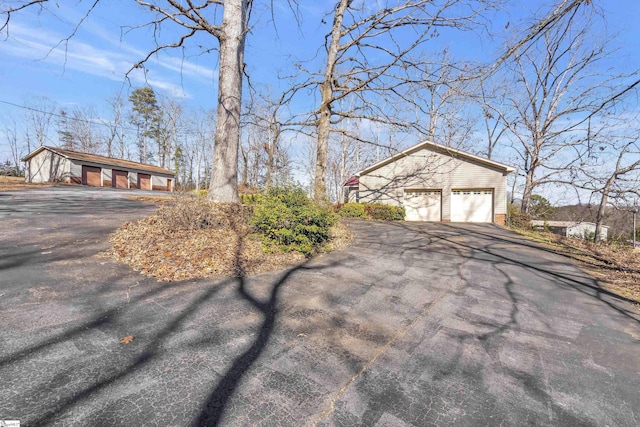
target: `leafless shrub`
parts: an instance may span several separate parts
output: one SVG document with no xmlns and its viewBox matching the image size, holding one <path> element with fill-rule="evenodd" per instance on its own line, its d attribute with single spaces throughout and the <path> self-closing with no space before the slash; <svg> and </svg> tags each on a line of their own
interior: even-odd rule
<svg viewBox="0 0 640 427">
<path fill-rule="evenodd" d="M 237 203 L 215 203 L 208 199 L 184 196 L 182 197 L 176 197 L 173 202 L 160 207 L 157 213 L 157 221 L 172 229 L 183 230 L 220 229 L 230 228 L 238 232 L 249 230 L 248 229 L 245 210 L 241 204 Z"/>
</svg>

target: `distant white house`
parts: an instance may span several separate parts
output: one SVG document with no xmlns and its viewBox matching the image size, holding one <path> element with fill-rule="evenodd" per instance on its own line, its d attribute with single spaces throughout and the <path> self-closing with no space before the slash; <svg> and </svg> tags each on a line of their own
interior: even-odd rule
<svg viewBox="0 0 640 427">
<path fill-rule="evenodd" d="M 591 222 L 559 221 L 531 220 L 532 227 L 536 229 L 547 229 L 552 232 L 566 237 L 577 238 L 588 240 L 592 240 L 595 235 L 596 228 L 596 224 Z M 608 226 L 602 226 L 600 237 L 602 241 L 606 241 L 608 237 Z"/>
</svg>

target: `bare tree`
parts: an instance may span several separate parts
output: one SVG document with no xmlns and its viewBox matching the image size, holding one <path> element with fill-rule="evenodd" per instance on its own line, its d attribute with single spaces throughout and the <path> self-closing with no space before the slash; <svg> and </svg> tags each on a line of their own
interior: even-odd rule
<svg viewBox="0 0 640 427">
<path fill-rule="evenodd" d="M 508 93 L 510 93 L 508 85 L 503 82 L 499 83 L 495 86 L 491 87 L 487 90 L 485 79 L 480 79 L 478 87 L 479 91 L 479 96 L 475 99 L 479 102 L 482 113 L 482 117 L 484 128 L 486 135 L 486 152 L 484 153 L 488 159 L 492 158 L 494 151 L 507 131 L 507 126 L 504 125 L 500 115 L 495 113 L 495 111 L 505 111 L 504 103 Z"/>
<path fill-rule="evenodd" d="M 444 145 L 473 151 L 472 136 L 478 120 L 474 111 L 469 106 L 475 95 L 471 93 L 474 88 L 474 80 L 469 78 L 469 72 L 463 63 L 456 63 L 446 48 L 442 51 L 431 55 L 423 54 L 414 60 L 405 61 L 407 85 L 402 100 L 406 109 L 412 108 L 415 112 L 415 117 L 405 120 L 405 125 L 412 131 L 417 131 L 421 139 L 426 139 Z"/>
<path fill-rule="evenodd" d="M 326 60 L 323 73 L 314 80 L 320 91 L 320 105 L 316 113 L 317 121 L 317 147 L 314 192 L 315 198 L 324 198 L 326 193 L 327 157 L 332 120 L 337 117 L 362 118 L 362 113 L 338 111 L 336 102 L 351 95 L 359 95 L 364 101 L 363 92 L 378 92 L 391 95 L 397 86 L 405 84 L 405 80 L 395 81 L 391 76 L 396 68 L 402 68 L 408 55 L 437 32 L 438 27 L 466 28 L 477 23 L 483 11 L 494 2 L 488 1 L 466 1 L 450 0 L 436 3 L 426 0 L 387 1 L 384 5 L 358 4 L 349 0 L 340 0 L 336 5 L 332 17 L 331 31 L 326 37 Z M 408 27 L 415 29 L 415 35 L 408 43 L 400 43 L 394 34 Z"/>
<path fill-rule="evenodd" d="M 594 196 L 598 197 L 597 210 L 595 216 L 596 229 L 594 239 L 596 243 L 600 242 L 607 209 L 610 205 L 629 205 L 629 197 L 640 197 L 640 133 L 634 124 L 638 121 L 639 116 L 628 114 L 616 114 L 598 119 L 606 121 L 605 132 L 593 138 L 588 146 L 588 152 L 585 160 L 579 165 L 567 171 L 571 179 L 565 183 L 582 190 L 587 190 Z"/>
<path fill-rule="evenodd" d="M 20 176 L 21 164 L 21 159 L 25 153 L 24 154 L 24 150 L 19 141 L 19 134 L 17 129 L 17 125 L 15 119 L 11 119 L 10 123 L 5 125 L 5 137 L 9 146 L 11 154 L 11 160 L 16 172 L 16 176 Z"/>
<path fill-rule="evenodd" d="M 248 23 L 252 0 L 208 0 L 180 2 L 171 0 L 153 2 L 144 0 L 134 0 L 140 5 L 152 12 L 154 18 L 136 28 L 152 28 L 157 45 L 143 58 L 131 67 L 131 71 L 142 68 L 153 56 L 162 51 L 182 48 L 196 34 L 205 33 L 214 37 L 219 43 L 218 53 L 219 63 L 217 125 L 209 196 L 213 201 L 228 202 L 238 202 L 237 181 L 238 149 L 240 134 L 240 112 L 242 92 L 245 38 L 248 31 Z M 0 5 L 0 14 L 6 18 L 0 25 L 0 30 L 8 34 L 10 21 L 13 14 L 26 8 L 34 6 L 42 8 L 46 1 L 34 0 L 12 5 Z M 81 20 L 77 24 L 71 36 L 59 43 L 67 43 L 94 8 L 99 0 L 95 0 L 90 6 Z M 174 40 L 159 42 L 161 34 L 175 34 L 176 29 L 182 32 Z M 171 26 L 172 31 L 160 31 L 167 26 Z M 204 47 L 203 51 L 208 52 L 214 49 Z"/>
<path fill-rule="evenodd" d="M 188 171 L 188 181 L 193 183 L 197 192 L 203 187 L 203 183 L 209 178 L 208 159 L 213 148 L 213 136 L 215 132 L 215 113 L 202 110 L 189 113 L 190 120 L 185 124 L 186 128 L 183 133 L 185 134 L 183 147 L 182 151 L 189 164 Z"/>
<path fill-rule="evenodd" d="M 111 112 L 111 116 L 109 120 L 100 119 L 100 121 L 107 130 L 105 134 L 105 141 L 106 155 L 109 157 L 117 157 L 123 159 L 127 157 L 127 152 L 126 141 L 127 137 L 125 128 L 124 101 L 120 95 L 116 93 L 116 95 L 108 99 L 107 102 L 109 104 Z"/>
<path fill-rule="evenodd" d="M 189 1 L 185 3 L 169 0 L 162 6 L 142 0 L 135 0 L 141 5 L 158 14 L 159 17 L 147 25 L 157 27 L 168 21 L 175 23 L 185 31 L 176 42 L 159 45 L 136 65 L 140 66 L 159 51 L 183 46 L 186 40 L 198 33 L 206 32 L 218 40 L 219 49 L 218 105 L 211 181 L 209 188 L 209 199 L 220 202 L 239 202 L 237 185 L 238 153 L 240 134 L 240 118 L 244 61 L 245 38 L 248 31 L 248 21 L 252 0 L 205 0 L 199 3 Z M 211 16 L 215 19 L 222 18 L 220 22 L 210 22 L 207 16 Z M 216 10 L 207 15 L 209 7 Z M 216 13 L 222 8 L 222 14 Z"/>
<path fill-rule="evenodd" d="M 102 148 L 104 137 L 101 133 L 103 127 L 97 117 L 95 110 L 91 107 L 76 107 L 69 118 L 68 125 L 69 132 L 73 145 L 72 149 L 87 153 L 97 154 L 102 152 Z"/>
<path fill-rule="evenodd" d="M 613 104 L 620 95 L 616 87 L 635 75 L 612 75 L 602 71 L 600 65 L 610 53 L 606 44 L 597 44 L 590 31 L 596 26 L 596 17 L 591 9 L 574 9 L 524 52 L 519 52 L 508 64 L 508 73 L 501 76 L 512 83 L 502 106 L 489 105 L 491 112 L 497 114 L 514 139 L 513 147 L 520 159 L 521 167 L 525 180 L 521 208 L 521 212 L 528 213 L 534 188 L 559 180 L 558 174 L 580 163 L 586 151 L 586 145 L 593 136 L 603 129 L 589 119 Z"/>
<path fill-rule="evenodd" d="M 25 139 L 27 144 L 27 151 L 30 152 L 35 148 L 33 143 L 37 144 L 37 146 L 41 146 L 45 145 L 51 141 L 50 132 L 53 118 L 56 110 L 55 103 L 45 97 L 38 97 L 24 104 L 26 129 Z"/>
<path fill-rule="evenodd" d="M 177 144 L 178 136 L 184 129 L 183 118 L 183 106 L 178 102 L 171 98 L 164 98 L 160 100 L 159 113 L 158 120 L 156 124 L 157 128 L 156 139 L 157 144 L 159 165 L 164 168 L 171 169 L 171 158 L 174 148 Z"/>
<path fill-rule="evenodd" d="M 268 92 L 252 97 L 251 102 L 247 105 L 246 120 L 247 139 L 242 152 L 244 168 L 248 172 L 249 151 L 255 150 L 262 151 L 264 155 L 254 155 L 254 159 L 263 159 L 262 164 L 255 165 L 263 170 L 265 191 L 274 184 L 279 184 L 286 180 L 289 168 L 288 162 L 289 156 L 283 146 L 283 136 L 285 132 L 297 130 L 298 124 L 289 111 L 289 104 L 298 89 L 294 87 L 286 90 L 277 98 L 272 97 Z M 243 179 L 247 174 L 243 172 Z"/>
</svg>

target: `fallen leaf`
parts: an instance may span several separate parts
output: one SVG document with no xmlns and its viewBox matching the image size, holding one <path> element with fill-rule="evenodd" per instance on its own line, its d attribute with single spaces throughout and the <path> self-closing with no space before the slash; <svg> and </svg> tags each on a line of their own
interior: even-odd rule
<svg viewBox="0 0 640 427">
<path fill-rule="evenodd" d="M 128 344 L 132 342 L 135 338 L 134 336 L 130 335 L 125 337 L 121 339 L 120 338 L 120 343 L 123 344 Z"/>
</svg>

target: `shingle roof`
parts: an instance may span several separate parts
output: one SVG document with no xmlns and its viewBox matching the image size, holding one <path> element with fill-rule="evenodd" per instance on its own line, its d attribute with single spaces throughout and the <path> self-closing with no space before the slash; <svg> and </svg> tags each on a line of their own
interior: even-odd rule
<svg viewBox="0 0 640 427">
<path fill-rule="evenodd" d="M 26 161 L 46 149 L 69 159 L 74 160 L 111 166 L 144 171 L 167 175 L 176 176 L 173 171 L 157 166 L 140 163 L 127 160 L 119 159 L 93 154 L 78 152 L 70 150 L 47 146 L 41 146 L 23 158 L 22 161 Z"/>
<path fill-rule="evenodd" d="M 399 153 L 389 157 L 369 167 L 358 172 L 356 175 L 361 176 L 369 173 L 383 166 L 393 162 L 400 158 L 404 157 L 424 148 L 430 148 L 436 150 L 454 157 L 458 157 L 474 161 L 487 166 L 509 173 L 515 170 L 513 167 L 487 159 L 468 153 L 429 141 L 424 141 Z"/>
</svg>

